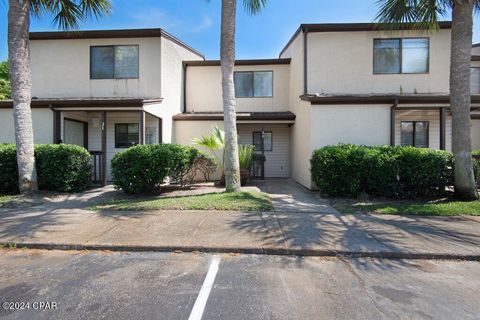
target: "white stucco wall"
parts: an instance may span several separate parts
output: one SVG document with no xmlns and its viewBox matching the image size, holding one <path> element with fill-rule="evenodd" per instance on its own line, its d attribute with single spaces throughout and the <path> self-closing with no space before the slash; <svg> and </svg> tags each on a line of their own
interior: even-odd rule
<svg viewBox="0 0 480 320">
<path fill-rule="evenodd" d="M 187 108 L 188 112 L 202 112 L 223 111 L 221 80 L 221 66 L 188 66 L 187 71 Z M 287 111 L 289 103 L 289 85 L 290 65 L 253 65 L 249 66 L 236 66 L 234 71 L 273 71 L 273 97 L 249 98 L 236 98 L 236 110 L 240 112 L 245 111 L 249 112 L 258 111 L 262 112 L 283 111 Z"/>
<path fill-rule="evenodd" d="M 436 32 L 429 33 L 418 31 L 369 31 L 347 32 L 317 32 L 308 34 L 308 93 L 317 93 L 336 94 L 343 93 L 400 93 L 400 86 L 404 93 L 413 93 L 416 89 L 417 93 L 447 93 L 449 89 L 450 39 L 450 30 L 443 29 Z M 402 37 L 430 37 L 430 55 L 429 72 L 425 74 L 391 74 L 385 75 L 373 74 L 373 44 L 375 38 L 398 38 Z"/>
<path fill-rule="evenodd" d="M 160 37 L 153 38 L 85 39 L 45 40 L 35 40 L 31 42 L 32 96 L 43 98 L 68 97 L 160 97 L 161 93 L 160 64 Z M 90 47 L 99 45 L 139 45 L 139 79 L 90 79 Z"/>
<path fill-rule="evenodd" d="M 51 110 L 47 108 L 32 108 L 32 114 L 34 141 L 37 144 L 48 144 L 53 143 L 53 114 Z M 0 109 L 0 143 L 15 143 L 13 109 Z"/>
</svg>

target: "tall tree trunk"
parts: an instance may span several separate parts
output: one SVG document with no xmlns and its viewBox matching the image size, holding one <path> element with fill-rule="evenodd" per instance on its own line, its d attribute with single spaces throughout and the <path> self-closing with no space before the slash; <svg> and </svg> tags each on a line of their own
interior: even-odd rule
<svg viewBox="0 0 480 320">
<path fill-rule="evenodd" d="M 221 54 L 222 91 L 224 115 L 225 137 L 225 148 L 224 167 L 226 188 L 227 192 L 236 192 L 240 191 L 240 174 L 238 152 L 236 120 L 235 103 L 234 74 L 235 52 L 235 31 L 236 9 L 236 0 L 222 0 L 221 35 L 221 44 L 220 48 Z"/>
<path fill-rule="evenodd" d="M 452 113 L 452 148 L 455 160 L 455 192 L 457 197 L 468 200 L 473 200 L 478 198 L 478 194 L 476 189 L 472 163 L 470 125 L 471 127 L 470 112 L 471 103 L 470 90 L 470 67 L 472 36 L 473 18 L 473 0 L 455 0 L 453 5 L 452 20 L 451 43 L 450 90 L 450 101 Z"/>
<path fill-rule="evenodd" d="M 31 75 L 30 70 L 29 47 L 30 7 L 30 0 L 9 0 L 8 19 L 8 45 L 10 69 L 10 76 L 12 91 L 12 96 L 14 107 L 14 121 L 19 179 L 19 188 L 21 193 L 31 192 L 37 190 L 37 177 L 35 168 L 34 149 L 33 131 L 31 111 L 30 107 L 31 97 Z"/>
</svg>

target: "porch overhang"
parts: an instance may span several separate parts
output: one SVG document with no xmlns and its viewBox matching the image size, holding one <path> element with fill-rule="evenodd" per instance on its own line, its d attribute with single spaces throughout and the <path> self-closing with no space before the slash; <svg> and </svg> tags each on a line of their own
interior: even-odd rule
<svg viewBox="0 0 480 320">
<path fill-rule="evenodd" d="M 345 104 L 349 105 L 362 104 L 380 104 L 413 105 L 435 105 L 435 107 L 442 105 L 448 107 L 450 103 L 450 95 L 442 94 L 397 94 L 399 95 L 391 94 L 380 95 L 378 94 L 363 94 L 341 95 L 330 95 L 308 94 L 300 95 L 301 100 L 309 102 L 313 105 L 326 105 Z M 471 99 L 472 107 L 480 107 L 480 95 L 471 95 Z"/>
<path fill-rule="evenodd" d="M 291 112 L 288 111 L 284 112 L 237 112 L 237 123 L 282 123 L 293 124 L 295 121 L 296 115 Z M 216 113 L 183 113 L 173 116 L 173 120 L 178 121 L 224 121 L 223 113 L 218 112 Z"/>
<path fill-rule="evenodd" d="M 64 110 L 79 111 L 113 111 L 117 110 L 122 111 L 136 111 L 143 110 L 143 107 L 148 105 L 161 103 L 164 98 L 133 98 L 110 97 L 106 98 L 51 98 L 31 99 L 31 108 L 49 108 L 60 111 Z M 4 100 L 0 102 L 0 108 L 13 108 L 13 100 Z"/>
</svg>

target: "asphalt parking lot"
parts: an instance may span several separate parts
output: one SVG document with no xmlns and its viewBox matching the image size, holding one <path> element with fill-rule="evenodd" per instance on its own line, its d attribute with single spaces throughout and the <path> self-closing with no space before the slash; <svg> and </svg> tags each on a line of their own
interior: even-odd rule
<svg viewBox="0 0 480 320">
<path fill-rule="evenodd" d="M 478 290 L 480 283 L 480 263 L 460 261 L 361 259 L 246 255 L 223 255 L 172 253 L 125 253 L 74 251 L 17 250 L 0 250 L 0 318 L 5 319 L 399 319 L 479 319 Z M 11 304 L 4 309 L 3 302 L 21 302 L 30 304 L 27 310 L 13 310 L 22 306 Z"/>
</svg>

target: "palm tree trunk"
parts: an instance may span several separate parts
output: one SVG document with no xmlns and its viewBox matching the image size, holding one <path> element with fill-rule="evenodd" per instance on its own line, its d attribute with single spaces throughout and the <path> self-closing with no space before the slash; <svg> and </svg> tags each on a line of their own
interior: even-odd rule
<svg viewBox="0 0 480 320">
<path fill-rule="evenodd" d="M 30 0 L 9 0 L 8 19 L 8 42 L 10 70 L 10 76 L 14 109 L 14 121 L 19 179 L 19 188 L 21 193 L 33 192 L 37 190 L 37 179 L 35 167 L 33 131 L 31 111 L 30 107 L 31 97 L 31 75 L 30 70 L 29 47 L 30 7 Z"/>
<path fill-rule="evenodd" d="M 225 157 L 224 161 L 225 181 L 227 192 L 236 192 L 240 191 L 240 176 L 238 150 L 236 120 L 235 103 L 234 76 L 235 50 L 235 31 L 236 9 L 236 0 L 222 0 L 221 33 L 221 45 L 220 49 L 221 53 L 222 90 L 224 114 L 225 138 Z"/>
<path fill-rule="evenodd" d="M 473 0 L 454 0 L 452 16 L 450 81 L 450 99 L 452 114 L 452 147 L 455 160 L 455 192 L 457 197 L 468 200 L 473 200 L 478 198 L 478 194 L 476 189 L 472 164 L 470 125 L 471 127 L 470 112 L 471 101 L 470 94 L 470 66 L 472 37 L 473 15 Z"/>
</svg>

